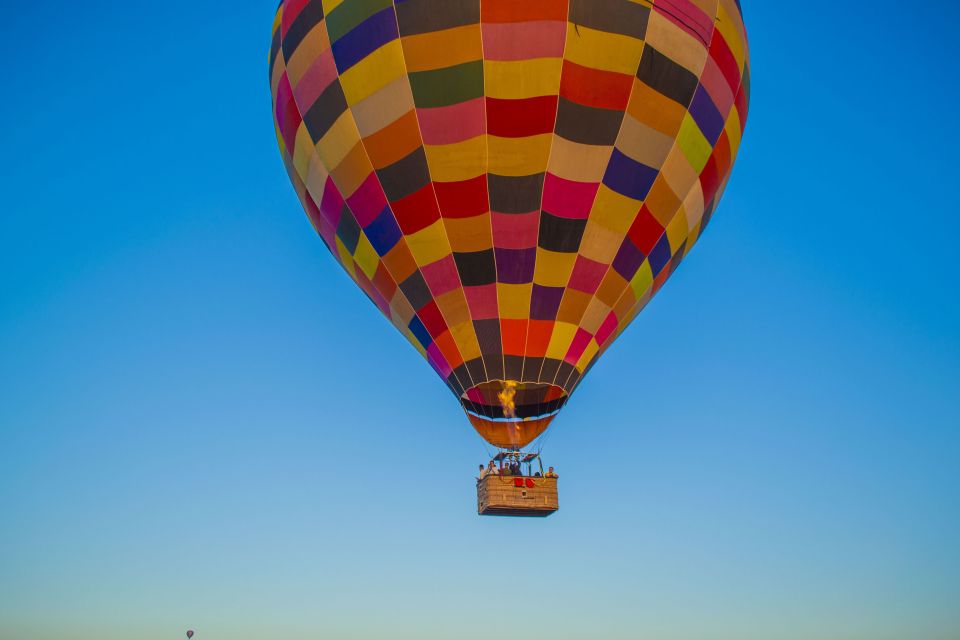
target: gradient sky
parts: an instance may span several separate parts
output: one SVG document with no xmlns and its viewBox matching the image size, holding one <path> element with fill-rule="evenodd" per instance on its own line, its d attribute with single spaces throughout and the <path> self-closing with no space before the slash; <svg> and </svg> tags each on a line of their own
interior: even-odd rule
<svg viewBox="0 0 960 640">
<path fill-rule="evenodd" d="M 0 23 L 0 63 L 6 88 L 0 106 L 0 637 L 6 640 L 173 640 L 194 627 L 197 640 L 409 638 L 439 640 L 523 636 L 559 640 L 954 640 L 960 636 L 960 281 L 956 160 L 958 148 L 957 4 L 952 2 L 853 1 L 822 5 L 743 0 L 753 54 L 751 119 L 727 195 L 703 239 L 669 284 L 593 370 L 556 423 L 544 454 L 561 472 L 561 512 L 544 521 L 477 518 L 472 475 L 486 452 L 442 382 L 338 268 L 300 210 L 275 147 L 266 67 L 274 2 L 91 2 L 12 3 Z"/>
</svg>

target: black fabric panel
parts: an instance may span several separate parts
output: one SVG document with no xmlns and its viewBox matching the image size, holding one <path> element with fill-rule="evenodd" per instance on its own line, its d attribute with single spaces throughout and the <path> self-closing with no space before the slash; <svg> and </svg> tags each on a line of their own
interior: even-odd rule
<svg viewBox="0 0 960 640">
<path fill-rule="evenodd" d="M 464 363 L 469 372 L 472 380 L 474 384 L 479 384 L 487 380 L 483 361 L 481 358 L 476 358 Z"/>
<path fill-rule="evenodd" d="M 563 386 L 568 377 L 576 370 L 574 366 L 565 361 L 560 361 L 555 383 L 559 386 Z"/>
<path fill-rule="evenodd" d="M 405 0 L 394 2 L 398 21 L 400 35 L 411 35 L 447 29 L 458 26 L 478 23 L 480 19 L 480 0 Z"/>
<path fill-rule="evenodd" d="M 488 377 L 493 377 L 489 369 L 490 363 L 487 359 L 488 354 L 499 354 L 495 357 L 500 360 L 502 351 L 499 319 L 473 320 L 481 352 L 484 354 L 484 361 L 487 367 L 487 371 Z"/>
<path fill-rule="evenodd" d="M 304 123 L 313 140 L 317 143 L 348 107 L 339 80 L 335 80 L 321 94 L 303 117 Z"/>
<path fill-rule="evenodd" d="M 361 230 L 352 213 L 346 205 L 343 206 L 336 234 L 341 241 L 352 255 L 356 249 L 360 236 Z"/>
<path fill-rule="evenodd" d="M 277 58 L 281 44 L 281 29 L 278 27 L 273 34 L 269 57 L 269 72 L 268 79 L 272 79 Z"/>
<path fill-rule="evenodd" d="M 504 355 L 504 367 L 505 379 L 514 380 L 522 380 L 524 359 L 522 356 Z"/>
<path fill-rule="evenodd" d="M 430 291 L 420 271 L 416 271 L 403 282 L 399 286 L 414 309 L 419 310 L 433 299 Z"/>
<path fill-rule="evenodd" d="M 560 366 L 561 362 L 562 361 L 551 358 L 546 358 L 540 374 L 540 380 L 545 382 L 552 383 L 555 378 Z"/>
<path fill-rule="evenodd" d="M 577 251 L 586 225 L 587 219 L 576 219 L 562 218 L 543 211 L 540 218 L 539 236 L 538 245 L 542 248 L 552 251 L 569 253 Z"/>
<path fill-rule="evenodd" d="M 430 182 L 430 175 L 423 147 L 418 147 L 412 153 L 393 164 L 376 172 L 388 200 L 394 202 L 411 194 L 423 187 Z"/>
<path fill-rule="evenodd" d="M 462 380 L 466 383 L 469 379 L 466 375 L 466 370 L 461 366 L 454 370 L 448 377 L 446 381 L 451 390 L 459 397 L 463 394 L 465 390 L 460 382 L 461 378 L 459 374 L 463 372 Z"/>
<path fill-rule="evenodd" d="M 536 380 L 544 362 L 544 358 L 527 357 L 525 360 L 522 376 L 522 380 Z"/>
<path fill-rule="evenodd" d="M 504 377 L 502 354 L 501 349 L 503 347 L 498 346 L 496 351 L 482 354 L 486 366 L 487 376 L 491 379 L 503 379 Z M 502 416 L 502 409 L 501 411 L 501 418 Z"/>
<path fill-rule="evenodd" d="M 492 284 L 496 282 L 496 271 L 493 248 L 477 252 L 463 253 L 453 253 L 454 258 L 463 286 L 476 286 Z"/>
<path fill-rule="evenodd" d="M 647 44 L 643 51 L 637 73 L 637 78 L 658 92 L 679 103 L 685 107 L 689 105 L 698 86 L 698 79 L 691 71 L 674 62 L 651 46 Z"/>
<path fill-rule="evenodd" d="M 539 209 L 542 198 L 545 173 L 539 173 L 530 176 L 514 177 L 499 176 L 492 174 L 488 174 L 488 187 L 491 211 L 503 213 L 529 213 Z"/>
<path fill-rule="evenodd" d="M 577 24 L 601 31 L 631 36 L 641 40 L 645 40 L 650 11 L 649 7 L 626 0 L 571 0 L 569 6 L 569 19 L 571 23 Z"/>
<path fill-rule="evenodd" d="M 289 60 L 298 46 L 306 36 L 324 17 L 324 13 L 322 4 L 322 0 L 311 0 L 301 11 L 290 26 L 283 39 L 282 46 L 285 58 Z"/>
<path fill-rule="evenodd" d="M 603 145 L 613 145 L 619 132 L 623 117 L 623 112 L 580 105 L 560 96 L 558 106 L 558 113 L 556 127 L 556 133 L 565 139 L 582 144 Z"/>
</svg>

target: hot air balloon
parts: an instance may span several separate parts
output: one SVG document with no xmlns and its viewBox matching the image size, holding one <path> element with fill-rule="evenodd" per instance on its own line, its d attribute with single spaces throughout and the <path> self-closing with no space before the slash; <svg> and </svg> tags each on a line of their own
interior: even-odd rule
<svg viewBox="0 0 960 640">
<path fill-rule="evenodd" d="M 186 633 L 188 640 L 193 638 L 194 634 L 194 631 L 192 630 L 188 630 Z"/>
<path fill-rule="evenodd" d="M 488 443 L 514 454 L 543 434 L 585 375 L 671 275 L 702 234 L 727 184 L 746 120 L 749 91 L 748 43 L 737 0 L 282 0 L 275 16 L 269 66 L 277 140 L 287 171 L 309 219 L 331 253 L 377 307 L 427 360 L 462 405 L 468 420 Z"/>
</svg>

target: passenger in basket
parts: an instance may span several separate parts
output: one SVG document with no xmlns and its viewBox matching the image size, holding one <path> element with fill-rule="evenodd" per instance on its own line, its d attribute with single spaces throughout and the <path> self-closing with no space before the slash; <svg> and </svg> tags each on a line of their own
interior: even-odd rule
<svg viewBox="0 0 960 640">
<path fill-rule="evenodd" d="M 499 471 L 492 459 L 488 464 L 488 466 L 486 471 L 486 475 L 498 475 Z"/>
<path fill-rule="evenodd" d="M 477 480 L 481 480 L 487 475 L 487 471 L 484 465 L 480 464 L 479 466 L 479 470 Z"/>
<path fill-rule="evenodd" d="M 558 474 L 554 471 L 554 467 L 550 466 L 546 474 L 545 473 L 545 477 L 550 478 L 559 478 Z"/>
</svg>

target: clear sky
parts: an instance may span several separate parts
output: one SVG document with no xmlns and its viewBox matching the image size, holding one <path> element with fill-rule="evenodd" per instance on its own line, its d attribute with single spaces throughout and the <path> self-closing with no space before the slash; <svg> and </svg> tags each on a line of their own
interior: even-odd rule
<svg viewBox="0 0 960 640">
<path fill-rule="evenodd" d="M 337 267 L 301 212 L 275 148 L 265 63 L 275 2 L 91 2 L 11 3 L 0 22 L 0 60 L 5 88 L 0 105 L 0 637 L 6 640 L 173 640 L 194 627 L 197 640 L 406 638 L 436 640 L 502 637 L 690 640 L 951 640 L 960 637 L 960 229 L 957 192 L 958 6 L 952 2 L 857 1 L 823 4 L 743 0 L 754 55 L 751 119 L 728 193 L 703 239 L 669 284 L 588 376 L 556 423 L 544 454 L 561 472 L 561 512 L 543 522 L 477 518 L 472 474 L 486 452 L 443 383 Z"/>
</svg>

